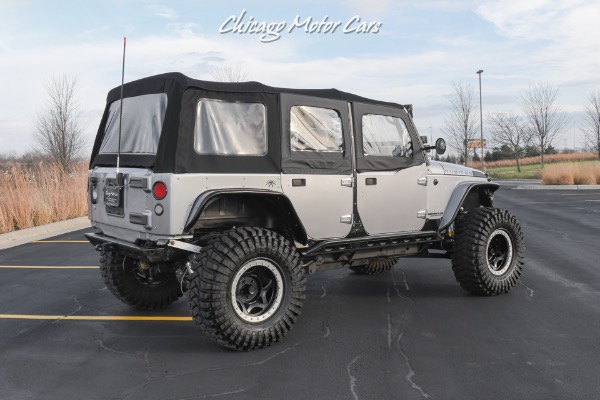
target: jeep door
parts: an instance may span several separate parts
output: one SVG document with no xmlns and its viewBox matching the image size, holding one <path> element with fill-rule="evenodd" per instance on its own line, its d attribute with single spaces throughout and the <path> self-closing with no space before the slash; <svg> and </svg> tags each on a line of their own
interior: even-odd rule
<svg viewBox="0 0 600 400">
<path fill-rule="evenodd" d="M 350 134 L 349 106 L 347 102 L 300 95 L 282 93 L 281 98 L 282 144 L 282 187 L 285 194 L 291 201 L 309 236 L 314 239 L 337 238 L 345 237 L 350 231 L 352 224 L 353 196 L 352 179 L 352 148 Z"/>
<path fill-rule="evenodd" d="M 419 231 L 423 228 L 425 223 L 427 167 L 415 131 L 407 113 L 404 109 L 358 103 L 353 103 L 353 122 L 355 127 L 357 179 L 357 209 L 366 232 L 370 234 L 380 234 Z"/>
</svg>

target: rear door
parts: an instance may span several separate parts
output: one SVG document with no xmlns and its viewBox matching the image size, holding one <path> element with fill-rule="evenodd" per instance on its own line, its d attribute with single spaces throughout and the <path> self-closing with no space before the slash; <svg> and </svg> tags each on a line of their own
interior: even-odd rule
<svg viewBox="0 0 600 400">
<path fill-rule="evenodd" d="M 151 169 L 141 167 L 154 165 L 168 104 L 167 93 L 151 93 L 117 100 L 108 105 L 103 118 L 97 143 L 98 152 L 95 156 L 94 166 L 89 175 L 89 216 L 93 223 L 145 232 L 152 228 L 152 218 L 153 198 L 148 196 L 151 186 Z M 120 164 L 119 172 L 123 173 L 123 181 L 117 182 L 117 156 Z"/>
<path fill-rule="evenodd" d="M 353 196 L 352 179 L 352 148 L 350 136 L 349 106 L 347 102 L 292 94 L 281 94 L 282 128 L 282 183 L 283 191 L 292 203 L 309 236 L 314 239 L 337 238 L 345 237 L 350 231 L 352 224 Z"/>
<path fill-rule="evenodd" d="M 356 136 L 357 194 L 357 208 L 365 230 L 370 234 L 379 234 L 409 232 L 421 230 L 425 223 L 427 167 L 411 122 L 407 113 L 404 109 L 353 103 L 353 113 Z"/>
</svg>

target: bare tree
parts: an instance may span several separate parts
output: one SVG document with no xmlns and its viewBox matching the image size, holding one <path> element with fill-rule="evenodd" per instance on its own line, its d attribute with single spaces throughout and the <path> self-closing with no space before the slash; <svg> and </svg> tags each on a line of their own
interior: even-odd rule
<svg viewBox="0 0 600 400">
<path fill-rule="evenodd" d="M 591 92 L 588 98 L 588 103 L 585 108 L 585 124 L 583 128 L 587 145 L 594 151 L 598 153 L 598 158 L 600 161 L 600 89 L 595 91 Z"/>
<path fill-rule="evenodd" d="M 546 148 L 552 145 L 556 138 L 564 128 L 566 121 L 566 116 L 560 110 L 556 102 L 558 97 L 559 89 L 548 84 L 542 83 L 538 83 L 529 86 L 529 89 L 522 94 L 520 98 L 523 111 L 527 117 L 533 137 L 540 149 L 541 157 L 541 165 L 544 166 L 544 153 Z"/>
<path fill-rule="evenodd" d="M 242 82 L 247 80 L 248 74 L 239 64 L 234 66 L 227 66 L 219 67 L 215 69 L 211 72 L 211 75 L 215 81 L 222 82 Z"/>
<path fill-rule="evenodd" d="M 37 142 L 37 148 L 63 167 L 67 171 L 74 160 L 82 155 L 86 144 L 84 133 L 84 128 L 80 122 L 79 107 L 75 97 L 77 85 L 77 77 L 63 75 L 59 77 L 53 77 L 44 83 L 47 95 L 45 109 L 37 114 L 35 122 L 36 131 L 34 135 Z"/>
<path fill-rule="evenodd" d="M 476 108 L 474 97 L 474 92 L 472 87 L 458 83 L 453 83 L 454 92 L 449 96 L 450 106 L 450 115 L 446 120 L 443 130 L 446 134 L 449 140 L 450 145 L 459 153 L 459 156 L 464 158 L 465 166 L 468 158 L 469 142 L 476 138 L 477 131 L 478 127 L 477 122 L 477 118 L 475 114 Z"/>
<path fill-rule="evenodd" d="M 522 117 L 511 111 L 506 112 L 498 112 L 491 114 L 488 118 L 488 123 L 491 127 L 494 142 L 499 146 L 507 146 L 510 150 L 516 162 L 518 172 L 521 172 L 520 165 L 520 159 L 524 154 L 526 146 L 531 142 L 532 131 L 527 126 Z"/>
</svg>

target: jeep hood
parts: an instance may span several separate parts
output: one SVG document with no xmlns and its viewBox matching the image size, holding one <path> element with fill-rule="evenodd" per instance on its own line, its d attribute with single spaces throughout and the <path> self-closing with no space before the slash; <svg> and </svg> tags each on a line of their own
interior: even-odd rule
<svg viewBox="0 0 600 400">
<path fill-rule="evenodd" d="M 472 176 L 477 177 L 485 178 L 486 176 L 482 171 L 475 169 L 455 164 L 431 160 L 430 165 L 431 173 L 435 174 L 446 175 Z"/>
</svg>

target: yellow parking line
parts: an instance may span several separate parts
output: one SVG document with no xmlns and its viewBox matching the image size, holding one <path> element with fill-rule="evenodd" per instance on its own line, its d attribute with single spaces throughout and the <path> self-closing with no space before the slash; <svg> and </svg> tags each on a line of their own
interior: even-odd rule
<svg viewBox="0 0 600 400">
<path fill-rule="evenodd" d="M 35 240 L 30 243 L 90 243 L 89 241 L 85 240 Z"/>
<path fill-rule="evenodd" d="M 4 265 L 0 265 L 0 268 L 5 269 L 97 269 L 100 267 L 96 266 L 16 266 Z"/>
<path fill-rule="evenodd" d="M 9 314 L 0 314 L 0 319 L 14 319 L 37 320 L 73 320 L 96 321 L 187 321 L 192 321 L 192 317 L 176 316 L 78 316 L 74 315 L 68 316 L 46 315 L 31 315 Z"/>
</svg>

